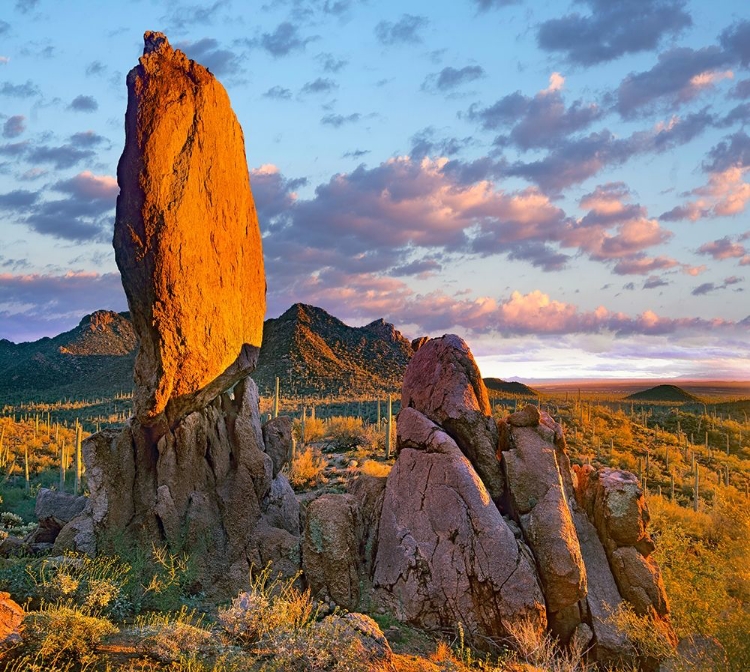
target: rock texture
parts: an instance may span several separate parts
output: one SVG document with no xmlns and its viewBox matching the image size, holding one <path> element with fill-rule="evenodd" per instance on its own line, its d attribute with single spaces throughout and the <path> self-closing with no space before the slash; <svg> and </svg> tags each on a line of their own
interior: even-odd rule
<svg viewBox="0 0 750 672">
<path fill-rule="evenodd" d="M 546 624 L 543 596 L 530 554 L 515 538 L 468 459 L 446 432 L 415 409 L 406 407 L 402 410 L 397 419 L 399 456 L 388 478 L 379 529 L 377 553 L 374 571 L 374 586 L 383 592 L 386 601 L 401 619 L 429 628 L 452 627 L 459 621 L 471 634 L 489 637 L 500 637 L 508 633 L 507 624 L 526 618 L 543 628 Z"/>
<path fill-rule="evenodd" d="M 504 482 L 499 463 L 495 457 L 498 441 L 498 434 L 495 422 L 492 418 L 488 395 L 475 361 L 466 343 L 456 335 L 448 335 L 425 342 L 414 355 L 404 375 L 401 408 L 414 408 L 439 425 L 452 437 L 473 465 L 493 499 L 499 502 L 504 490 Z"/>
<path fill-rule="evenodd" d="M 261 343 L 266 290 L 259 228 L 248 176 L 243 135 L 223 87 L 208 70 L 171 47 L 163 33 L 146 32 L 143 57 L 127 78 L 128 102 L 125 120 L 126 144 L 117 169 L 119 186 L 114 237 L 115 255 L 140 345 L 135 364 L 135 408 L 137 420 L 144 426 L 156 423 L 165 411 L 171 425 L 190 412 L 202 409 L 215 397 L 254 369 Z"/>
<path fill-rule="evenodd" d="M 37 494 L 35 506 L 35 512 L 39 525 L 38 529 L 32 533 L 27 541 L 31 543 L 54 543 L 62 528 L 82 512 L 86 505 L 87 500 L 85 496 L 77 496 L 43 488 Z"/>
<path fill-rule="evenodd" d="M 291 461 L 293 452 L 292 421 L 288 416 L 279 416 L 265 423 L 262 428 L 263 441 L 266 453 L 271 457 L 273 466 L 273 476 L 276 477 L 283 467 Z"/>
<path fill-rule="evenodd" d="M 320 598 L 328 599 L 349 610 L 355 610 L 360 600 L 359 571 L 360 563 L 360 546 L 363 533 L 361 514 L 357 500 L 354 496 L 347 494 L 325 494 L 309 503 L 307 508 L 302 553 L 302 567 L 313 595 Z"/>
<path fill-rule="evenodd" d="M 9 593 L 5 592 L 0 592 L 0 650 L 10 645 L 17 644 L 21 639 L 20 635 L 22 623 L 24 618 L 24 612 L 23 608 L 11 599 Z"/>
</svg>

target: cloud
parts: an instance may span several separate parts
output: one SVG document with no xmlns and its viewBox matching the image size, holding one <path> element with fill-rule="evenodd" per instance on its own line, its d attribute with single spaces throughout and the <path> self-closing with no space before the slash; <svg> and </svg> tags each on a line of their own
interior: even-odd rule
<svg viewBox="0 0 750 672">
<path fill-rule="evenodd" d="M 562 53 L 567 60 L 574 64 L 588 66 L 617 59 L 624 55 L 655 50 L 666 37 L 674 37 L 693 24 L 690 15 L 685 9 L 686 0 L 619 0 L 615 3 L 608 0 L 582 0 L 589 8 L 592 14 L 584 15 L 576 13 L 566 15 L 561 18 L 544 21 L 538 28 L 537 43 L 545 51 Z"/>
<path fill-rule="evenodd" d="M 619 275 L 646 275 L 658 270 L 663 270 L 676 267 L 680 264 L 675 260 L 667 256 L 649 257 L 645 255 L 639 255 L 617 262 L 613 269 L 614 272 Z"/>
<path fill-rule="evenodd" d="M 263 95 L 265 97 L 278 100 L 288 100 L 292 98 L 292 93 L 290 89 L 285 88 L 278 85 L 275 85 L 267 90 Z"/>
<path fill-rule="evenodd" d="M 720 43 L 727 53 L 731 54 L 735 58 L 744 66 L 750 65 L 750 20 L 743 20 L 734 23 L 733 25 L 724 30 L 720 36 Z"/>
<path fill-rule="evenodd" d="M 389 275 L 396 276 L 420 276 L 425 277 L 440 271 L 443 267 L 435 258 L 423 258 L 417 259 L 403 265 L 395 267 L 390 271 Z"/>
<path fill-rule="evenodd" d="M 352 113 L 348 115 L 334 114 L 328 114 L 321 118 L 321 124 L 333 126 L 335 128 L 339 128 L 346 124 L 358 122 L 363 116 L 359 113 Z"/>
<path fill-rule="evenodd" d="M 180 49 L 190 58 L 200 63 L 216 75 L 229 75 L 238 73 L 242 70 L 241 61 L 238 55 L 229 49 L 222 48 L 216 39 L 206 37 L 194 42 L 188 41 L 179 42 L 175 46 Z"/>
<path fill-rule="evenodd" d="M 60 170 L 73 167 L 82 161 L 89 159 L 95 156 L 95 152 L 89 149 L 80 149 L 70 144 L 55 146 L 41 145 L 29 148 L 26 156 L 26 160 L 31 163 L 46 163 L 54 165 L 56 169 Z"/>
<path fill-rule="evenodd" d="M 1 20 L 0 21 L 0 35 L 3 35 L 9 32 L 11 27 L 10 24 L 5 21 Z"/>
<path fill-rule="evenodd" d="M 102 274 L 78 272 L 70 272 L 64 275 L 16 275 L 0 272 L 0 323 L 2 330 L 0 337 L 11 337 L 15 340 L 34 340 L 59 333 L 74 327 L 83 315 L 103 308 L 121 311 L 127 307 L 119 273 Z"/>
<path fill-rule="evenodd" d="M 384 45 L 409 44 L 418 43 L 422 41 L 420 31 L 427 26 L 429 22 L 426 17 L 407 14 L 403 14 L 397 22 L 381 21 L 375 26 L 375 34 L 377 39 Z"/>
<path fill-rule="evenodd" d="M 316 56 L 316 60 L 320 62 L 325 72 L 337 73 L 347 65 L 348 61 L 334 57 L 331 53 L 321 53 Z"/>
<path fill-rule="evenodd" d="M 719 143 L 710 150 L 708 156 L 708 160 L 703 162 L 703 168 L 706 172 L 713 173 L 720 173 L 737 166 L 744 168 L 750 166 L 750 138 L 743 129 L 726 138 Z"/>
<path fill-rule="evenodd" d="M 90 131 L 77 132 L 70 136 L 69 141 L 72 146 L 79 148 L 90 148 L 99 146 L 105 144 L 109 144 L 109 139 L 97 134 L 93 131 L 89 130 Z"/>
<path fill-rule="evenodd" d="M 276 166 L 271 164 L 266 164 L 250 171 L 250 182 L 261 227 L 264 231 L 268 221 L 288 211 L 294 204 L 297 199 L 296 189 L 307 184 L 307 178 L 288 179 L 284 177 Z"/>
<path fill-rule="evenodd" d="M 372 152 L 369 150 L 365 150 L 357 149 L 351 151 L 345 152 L 342 156 L 342 158 L 351 158 L 358 159 Z"/>
<path fill-rule="evenodd" d="M 411 148 L 409 153 L 412 158 L 419 159 L 432 156 L 450 157 L 459 153 L 473 142 L 473 138 L 469 136 L 461 139 L 453 137 L 443 138 L 438 138 L 436 129 L 432 127 L 427 127 L 418 132 L 410 138 Z"/>
<path fill-rule="evenodd" d="M 204 4 L 187 5 L 180 3 L 171 3 L 170 9 L 170 13 L 163 19 L 173 26 L 177 28 L 183 29 L 192 25 L 196 25 L 203 26 L 212 24 L 214 20 L 218 15 L 220 10 L 231 6 L 230 0 L 219 0 L 208 6 Z"/>
<path fill-rule="evenodd" d="M 481 66 L 475 65 L 473 66 L 468 66 L 458 69 L 449 66 L 444 68 L 438 73 L 434 73 L 427 76 L 422 85 L 422 89 L 428 91 L 436 90 L 442 92 L 451 91 L 465 84 L 481 78 L 485 76 L 485 71 Z"/>
<path fill-rule="evenodd" d="M 3 126 L 2 136 L 8 138 L 15 138 L 22 134 L 25 130 L 25 117 L 22 115 L 13 115 L 6 120 Z"/>
<path fill-rule="evenodd" d="M 303 50 L 307 44 L 317 38 L 304 38 L 300 37 L 296 26 L 289 22 L 281 22 L 273 32 L 269 33 L 263 33 L 260 38 L 259 45 L 272 56 L 277 58 L 286 56 L 294 52 Z"/>
<path fill-rule="evenodd" d="M 0 86 L 0 95 L 19 98 L 28 98 L 36 96 L 40 94 L 38 87 L 30 80 L 27 80 L 27 82 L 23 84 L 13 84 L 9 82 L 3 82 Z"/>
<path fill-rule="evenodd" d="M 750 184 L 744 181 L 744 177 L 750 167 L 732 166 L 723 171 L 710 174 L 708 184 L 692 190 L 690 194 L 698 197 L 661 215 L 660 219 L 664 221 L 677 221 L 687 219 L 691 221 L 707 218 L 712 218 L 736 215 L 744 211 L 746 205 L 750 198 Z"/>
<path fill-rule="evenodd" d="M 622 117 L 628 119 L 638 114 L 644 114 L 653 112 L 658 101 L 663 101 L 665 109 L 675 109 L 682 104 L 695 98 L 702 92 L 711 90 L 715 84 L 723 79 L 733 78 L 733 71 L 725 69 L 730 60 L 726 52 L 715 45 L 697 50 L 687 47 L 676 47 L 658 55 L 658 63 L 649 70 L 639 73 L 633 73 L 624 78 L 616 92 L 617 101 L 616 106 Z"/>
<path fill-rule="evenodd" d="M 98 108 L 98 102 L 91 96 L 80 95 L 73 99 L 68 108 L 75 111 L 84 112 L 95 112 Z"/>
<path fill-rule="evenodd" d="M 11 210 L 17 209 L 22 210 L 27 208 L 34 204 L 38 198 L 38 193 L 25 190 L 15 190 L 4 194 L 0 194 L 0 209 Z"/>
<path fill-rule="evenodd" d="M 338 84 L 330 78 L 318 78 L 313 81 L 308 82 L 302 87 L 301 92 L 303 94 L 312 94 L 329 93 L 338 88 Z"/>
<path fill-rule="evenodd" d="M 692 290 L 691 294 L 697 296 L 704 295 L 711 292 L 716 290 L 717 286 L 712 282 L 709 282 L 701 284 Z"/>
<path fill-rule="evenodd" d="M 560 139 L 543 158 L 532 161 L 517 161 L 501 168 L 504 175 L 521 177 L 536 183 L 547 191 L 556 192 L 590 178 L 606 167 L 622 165 L 635 156 L 653 153 L 662 153 L 688 142 L 699 135 L 713 124 L 714 118 L 706 109 L 681 117 L 673 117 L 668 124 L 658 124 L 646 131 L 635 131 L 630 136 L 619 137 L 607 129 L 591 133 L 586 136 Z"/>
<path fill-rule="evenodd" d="M 16 0 L 15 6 L 16 10 L 17 10 L 24 14 L 29 12 L 36 8 L 39 3 L 39 0 Z"/>
<path fill-rule="evenodd" d="M 652 289 L 657 288 L 663 286 L 667 286 L 669 283 L 658 276 L 649 276 L 644 282 L 643 289 Z"/>
<path fill-rule="evenodd" d="M 481 123 L 482 128 L 486 130 L 495 130 L 510 126 L 509 141 L 522 149 L 557 146 L 565 137 L 584 129 L 604 116 L 604 111 L 595 104 L 585 104 L 579 99 L 566 108 L 561 91 L 565 79 L 555 71 L 550 77 L 550 86 L 539 92 L 533 97 L 528 97 L 518 92 L 505 96 L 489 107 L 483 108 L 473 104 L 469 109 L 467 116 Z"/>
<path fill-rule="evenodd" d="M 95 60 L 88 64 L 85 71 L 87 76 L 101 76 L 105 75 L 107 70 L 107 66 L 99 60 Z"/>
<path fill-rule="evenodd" d="M 492 9 L 497 9 L 521 3 L 521 0 L 472 0 L 477 7 L 479 11 L 488 11 Z"/>
<path fill-rule="evenodd" d="M 722 260 L 734 258 L 740 258 L 747 254 L 746 248 L 739 242 L 732 241 L 729 235 L 724 237 L 707 243 L 700 246 L 697 251 L 698 254 L 709 255 L 716 260 Z"/>
<path fill-rule="evenodd" d="M 119 188 L 116 178 L 111 176 L 97 176 L 87 170 L 67 180 L 59 181 L 52 186 L 54 190 L 70 194 L 76 198 L 84 200 L 107 202 L 110 207 L 114 207 L 115 201 L 119 192 Z"/>
</svg>

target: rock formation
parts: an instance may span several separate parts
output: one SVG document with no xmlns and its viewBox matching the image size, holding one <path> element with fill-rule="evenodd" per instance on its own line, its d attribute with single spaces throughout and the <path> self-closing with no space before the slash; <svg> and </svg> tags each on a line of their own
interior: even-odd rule
<svg viewBox="0 0 750 672">
<path fill-rule="evenodd" d="M 397 419 L 397 461 L 388 477 L 378 527 L 373 574 L 374 587 L 381 602 L 389 606 L 400 619 L 430 628 L 461 623 L 470 634 L 495 639 L 507 636 L 510 624 L 524 618 L 549 629 L 564 643 L 572 640 L 594 660 L 607 664 L 632 658 L 635 652 L 625 633 L 619 630 L 610 616 L 624 602 L 630 603 L 638 614 L 649 615 L 668 640 L 675 642 L 669 621 L 668 608 L 658 570 L 650 555 L 654 546 L 646 530 L 649 512 L 635 476 L 614 470 L 570 469 L 562 427 L 547 414 L 530 405 L 500 421 L 493 420 L 482 379 L 467 345 L 457 336 L 445 336 L 422 344 L 405 373 L 401 411 Z"/>
<path fill-rule="evenodd" d="M 279 419 L 261 430 L 257 387 L 248 376 L 257 361 L 265 309 L 265 282 L 259 229 L 249 183 L 242 132 L 221 84 L 204 68 L 170 46 L 163 34 L 146 32 L 144 54 L 127 79 L 126 145 L 117 170 L 120 187 L 113 244 L 139 343 L 135 374 L 134 415 L 122 431 L 105 430 L 84 441 L 83 448 L 90 498 L 83 513 L 73 519 L 59 535 L 69 546 L 92 553 L 124 540 L 150 547 L 152 543 L 191 553 L 197 565 L 197 587 L 212 595 L 232 595 L 247 584 L 250 568 L 275 559 L 291 574 L 300 567 L 299 507 L 284 476 L 278 473 L 292 451 L 290 422 Z"/>
<path fill-rule="evenodd" d="M 135 365 L 135 413 L 142 425 L 155 424 L 165 412 L 171 425 L 190 412 L 204 408 L 214 398 L 253 370 L 261 343 L 266 291 L 259 228 L 248 177 L 243 134 L 223 87 L 208 70 L 171 47 L 163 34 L 146 32 L 143 57 L 127 77 L 128 101 L 125 119 L 126 145 L 117 168 L 119 185 L 114 236 L 115 256 L 140 344 Z"/>
</svg>

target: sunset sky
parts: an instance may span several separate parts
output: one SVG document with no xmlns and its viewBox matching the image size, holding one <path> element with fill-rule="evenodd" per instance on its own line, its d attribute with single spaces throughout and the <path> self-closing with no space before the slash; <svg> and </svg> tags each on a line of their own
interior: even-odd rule
<svg viewBox="0 0 750 672">
<path fill-rule="evenodd" d="M 217 1 L 194 4 L 159 0 L 114 3 L 89 0 L 3 0 L 0 10 L 0 339 L 31 340 L 68 330 L 93 309 L 127 309 L 111 244 L 117 184 L 116 165 L 124 144 L 125 76 L 142 52 L 144 30 L 158 30 L 223 81 L 245 133 L 248 164 L 264 242 L 270 318 L 299 301 L 318 305 L 353 326 L 384 317 L 409 337 L 457 332 L 471 345 L 484 375 L 514 378 L 670 377 L 750 380 L 750 8 L 746 0 L 578 0 L 571 2 L 517 0 L 391 1 L 361 0 Z"/>
</svg>

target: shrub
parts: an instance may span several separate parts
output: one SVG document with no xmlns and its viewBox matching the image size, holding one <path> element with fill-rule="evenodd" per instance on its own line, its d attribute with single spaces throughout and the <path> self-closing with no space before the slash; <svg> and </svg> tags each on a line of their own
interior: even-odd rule
<svg viewBox="0 0 750 672">
<path fill-rule="evenodd" d="M 307 446 L 302 450 L 297 451 L 293 459 L 289 468 L 289 480 L 293 487 L 300 488 L 314 486 L 318 484 L 324 480 L 323 472 L 326 464 L 321 452 L 318 448 L 311 446 Z"/>
<path fill-rule="evenodd" d="M 183 607 L 179 612 L 165 615 L 153 614 L 137 619 L 134 631 L 141 638 L 136 647 L 139 653 L 147 655 L 163 663 L 181 662 L 186 664 L 212 652 L 215 647 L 213 634 L 210 628 L 206 627 L 203 617 Z"/>
<path fill-rule="evenodd" d="M 29 613 L 24 621 L 24 646 L 48 665 L 56 665 L 69 662 L 86 663 L 94 660 L 96 648 L 103 638 L 117 632 L 117 628 L 107 619 L 93 615 L 84 609 L 63 605 L 45 605 L 40 611 Z"/>
</svg>

